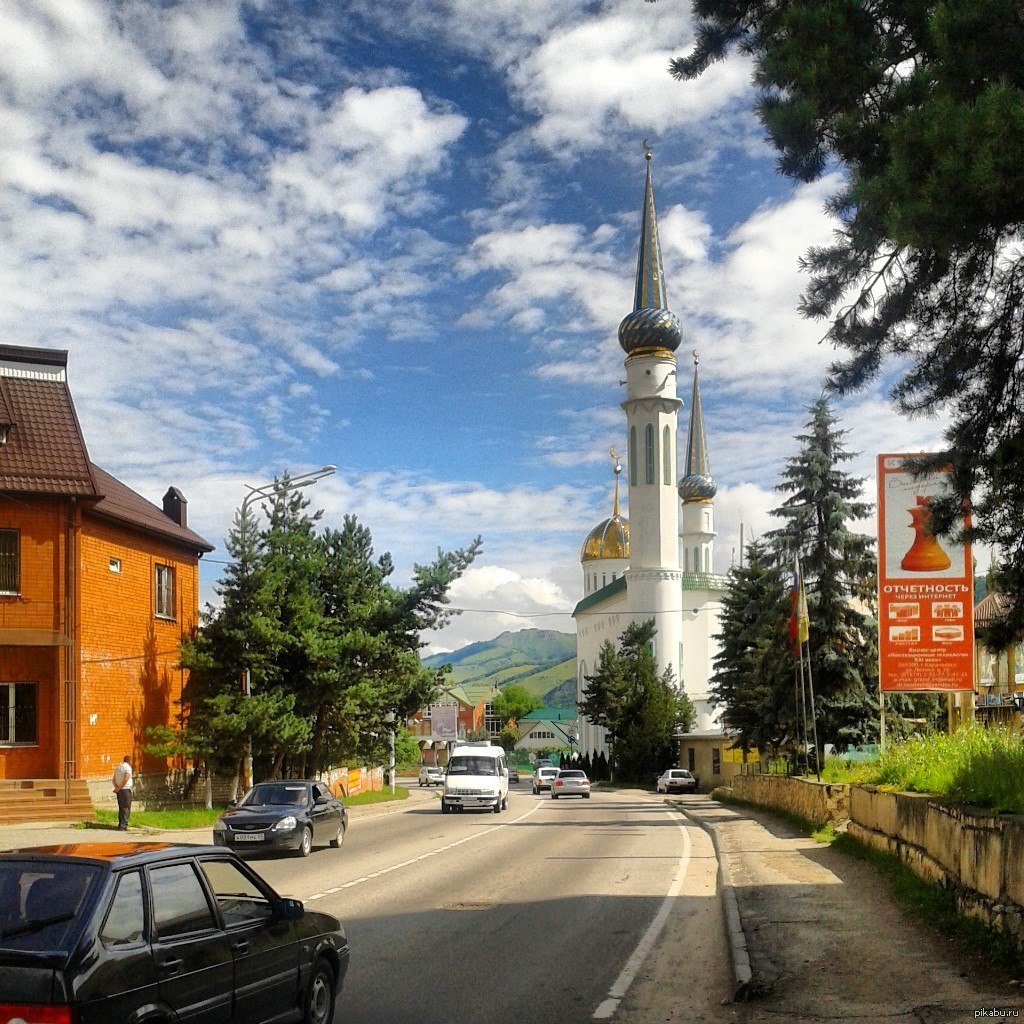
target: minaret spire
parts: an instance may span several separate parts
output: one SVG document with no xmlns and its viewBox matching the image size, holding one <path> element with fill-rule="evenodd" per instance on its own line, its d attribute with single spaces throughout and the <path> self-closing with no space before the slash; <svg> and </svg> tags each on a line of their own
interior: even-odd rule
<svg viewBox="0 0 1024 1024">
<path fill-rule="evenodd" d="M 685 474 L 679 485 L 679 493 L 684 503 L 697 501 L 702 502 L 710 501 L 717 492 L 717 486 L 712 477 L 703 417 L 698 375 L 699 358 L 696 349 L 693 353 L 694 372 L 685 468 Z"/>
<path fill-rule="evenodd" d="M 640 351 L 664 351 L 672 354 L 681 342 L 682 329 L 678 318 L 668 309 L 651 171 L 651 148 L 644 139 L 643 145 L 647 167 L 634 297 L 634 310 L 620 322 L 618 334 L 620 345 L 629 357 Z"/>
<path fill-rule="evenodd" d="M 613 446 L 610 450 L 610 454 L 614 462 L 614 477 L 615 481 L 614 492 L 613 517 L 618 517 L 620 513 L 619 486 L 619 479 L 622 469 L 620 459 Z"/>
</svg>

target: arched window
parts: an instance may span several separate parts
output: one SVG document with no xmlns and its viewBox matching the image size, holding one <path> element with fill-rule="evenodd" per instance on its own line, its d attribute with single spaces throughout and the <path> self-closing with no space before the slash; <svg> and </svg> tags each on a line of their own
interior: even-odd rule
<svg viewBox="0 0 1024 1024">
<path fill-rule="evenodd" d="M 635 425 L 630 428 L 629 449 L 629 460 L 630 486 L 635 486 L 638 484 L 637 453 L 637 437 Z"/>
<path fill-rule="evenodd" d="M 705 572 L 707 573 L 711 573 L 710 558 L 710 550 L 705 548 L 705 560 L 704 558 Z"/>
<path fill-rule="evenodd" d="M 698 546 L 695 546 L 694 551 L 694 572 L 701 572 L 701 564 L 700 551 Z"/>
<path fill-rule="evenodd" d="M 684 571 L 688 572 L 690 559 L 689 558 L 689 549 L 684 549 Z"/>
<path fill-rule="evenodd" d="M 670 428 L 667 424 L 663 429 L 663 449 L 662 453 L 663 465 L 663 484 L 666 486 L 672 486 L 672 465 L 670 437 Z"/>
<path fill-rule="evenodd" d="M 656 437 L 654 428 L 652 424 L 648 424 L 645 429 L 645 480 L 646 484 L 653 485 L 656 481 L 656 463 L 657 459 L 656 448 Z"/>
</svg>

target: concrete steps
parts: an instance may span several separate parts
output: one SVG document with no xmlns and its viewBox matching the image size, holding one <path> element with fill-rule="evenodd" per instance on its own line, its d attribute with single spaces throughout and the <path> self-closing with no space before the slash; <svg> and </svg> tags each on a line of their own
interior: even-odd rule
<svg viewBox="0 0 1024 1024">
<path fill-rule="evenodd" d="M 70 821 L 93 820 L 94 810 L 86 781 L 82 779 L 71 780 L 69 789 L 70 799 L 65 802 L 65 781 L 58 779 L 21 779 L 17 780 L 0 780 L 0 824 L 10 824 L 39 821 Z"/>
</svg>

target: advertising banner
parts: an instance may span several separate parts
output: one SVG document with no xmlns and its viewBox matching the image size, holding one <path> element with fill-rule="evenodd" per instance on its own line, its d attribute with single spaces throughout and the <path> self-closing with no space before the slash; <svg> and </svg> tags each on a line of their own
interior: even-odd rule
<svg viewBox="0 0 1024 1024">
<path fill-rule="evenodd" d="M 449 741 L 457 739 L 458 709 L 459 705 L 456 701 L 435 703 L 429 706 L 429 713 L 431 724 L 431 733 L 435 739 Z"/>
<path fill-rule="evenodd" d="M 880 681 L 882 691 L 952 691 L 974 689 L 973 567 L 970 547 L 933 536 L 930 526 L 930 502 L 948 491 L 947 473 L 941 470 L 922 477 L 904 468 L 905 460 L 919 457 L 912 454 L 883 454 L 878 456 L 879 620 Z"/>
</svg>

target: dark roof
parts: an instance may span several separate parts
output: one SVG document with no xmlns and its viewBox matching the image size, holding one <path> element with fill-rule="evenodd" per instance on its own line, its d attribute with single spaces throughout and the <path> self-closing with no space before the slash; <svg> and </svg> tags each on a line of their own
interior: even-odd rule
<svg viewBox="0 0 1024 1024">
<path fill-rule="evenodd" d="M 91 475 L 88 454 L 67 383 L 60 381 L 0 376 L 0 418 L 11 425 L 8 442 L 0 446 L 0 491 L 75 496 L 95 496 L 96 488 Z"/>
<path fill-rule="evenodd" d="M 91 468 L 101 500 L 86 512 L 91 516 L 97 516 L 132 526 L 142 531 L 174 541 L 183 546 L 201 552 L 211 552 L 215 547 L 191 530 L 180 526 L 163 512 L 162 508 L 151 503 L 96 465 L 91 464 Z"/>
</svg>

